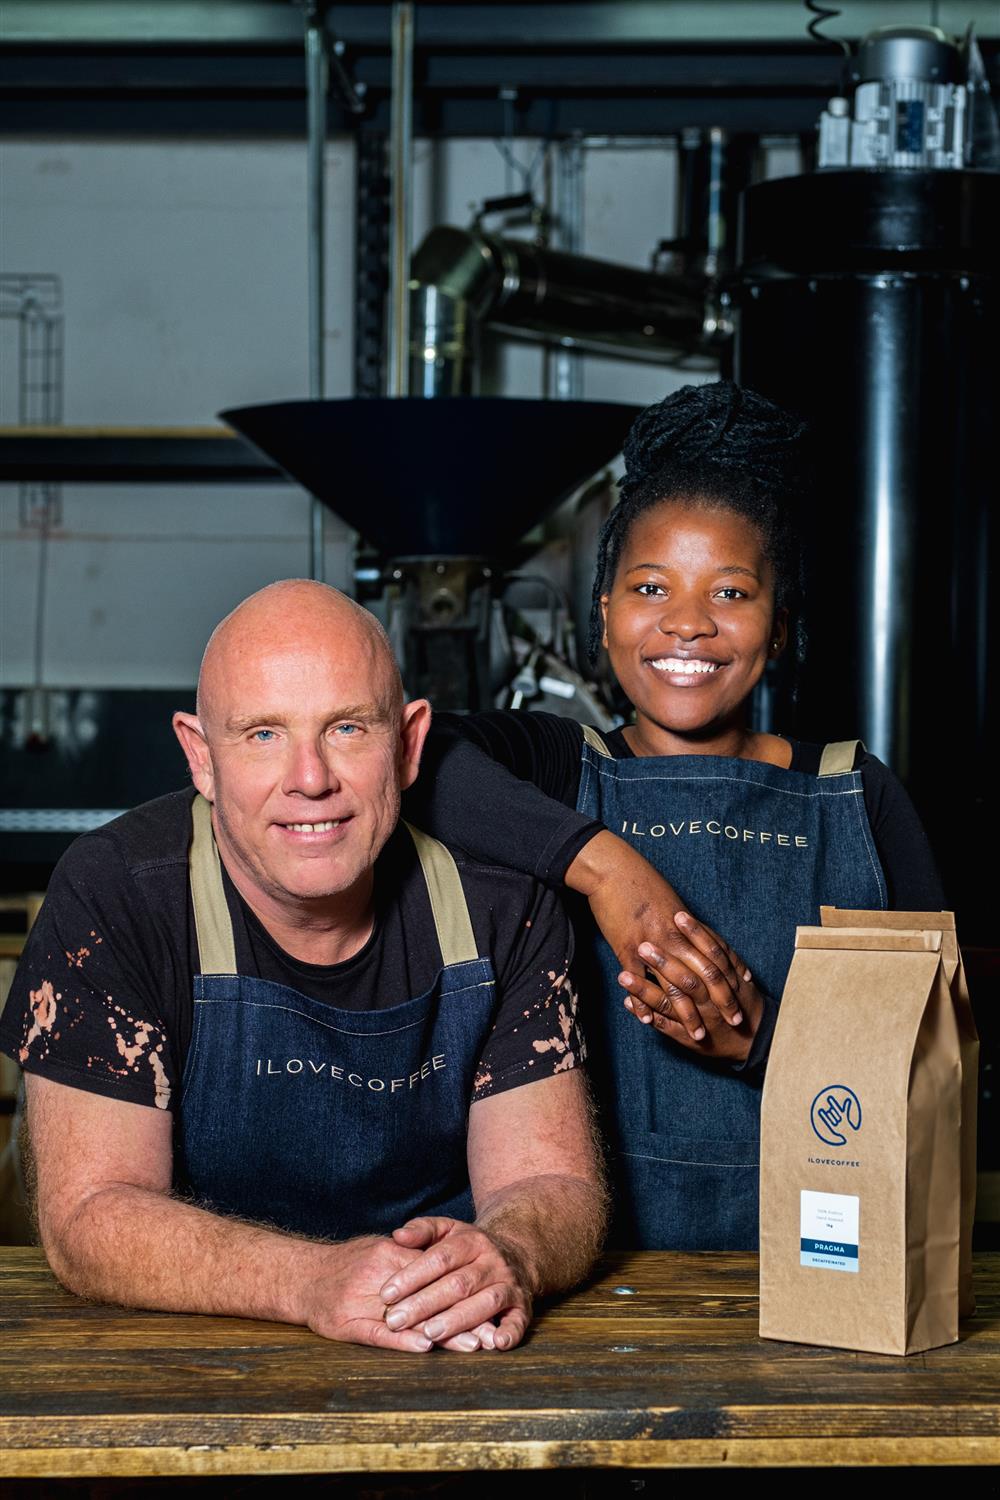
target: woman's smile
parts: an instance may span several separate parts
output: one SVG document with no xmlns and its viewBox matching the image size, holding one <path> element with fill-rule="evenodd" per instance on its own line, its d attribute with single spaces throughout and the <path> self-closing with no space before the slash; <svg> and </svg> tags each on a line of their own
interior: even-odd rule
<svg viewBox="0 0 1000 1500">
<path fill-rule="evenodd" d="M 724 663 L 701 657 L 689 657 L 673 654 L 669 656 L 646 658 L 646 664 L 660 674 L 672 679 L 672 685 L 687 688 L 705 685 L 709 677 L 723 669 Z"/>
</svg>

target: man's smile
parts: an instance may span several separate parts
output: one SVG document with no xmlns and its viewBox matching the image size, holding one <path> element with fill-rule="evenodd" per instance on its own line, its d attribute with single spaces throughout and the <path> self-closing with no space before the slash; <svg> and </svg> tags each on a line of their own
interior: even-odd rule
<svg viewBox="0 0 1000 1500">
<path fill-rule="evenodd" d="M 303 841 L 316 842 L 333 840 L 345 828 L 350 819 L 350 814 L 338 818 L 312 822 L 299 821 L 295 822 L 278 822 L 273 825 L 283 834 L 292 838 L 297 842 Z"/>
<path fill-rule="evenodd" d="M 320 823 L 297 823 L 285 824 L 284 826 L 294 832 L 313 832 L 320 833 L 329 831 L 338 826 L 341 820 L 337 819 Z"/>
</svg>

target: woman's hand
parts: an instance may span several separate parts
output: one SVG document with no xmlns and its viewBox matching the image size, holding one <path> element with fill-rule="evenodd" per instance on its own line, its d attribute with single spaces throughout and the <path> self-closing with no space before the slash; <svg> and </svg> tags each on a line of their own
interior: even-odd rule
<svg viewBox="0 0 1000 1500">
<path fill-rule="evenodd" d="M 743 964 L 715 934 L 697 944 L 694 935 L 673 919 L 685 909 L 675 891 L 637 851 L 609 831 L 601 831 L 585 845 L 566 871 L 565 884 L 586 896 L 598 926 L 632 980 L 627 987 L 632 998 L 652 1010 L 664 1000 L 664 984 L 669 986 L 669 1010 L 661 1015 L 682 1029 L 688 1044 L 705 1042 L 708 1020 L 732 1030 L 742 1024 Z M 643 978 L 647 967 L 656 971 L 657 980 Z M 658 961 L 652 964 L 647 953 L 655 953 Z"/>
<path fill-rule="evenodd" d="M 738 1029 L 723 1022 L 715 1006 L 698 1003 L 699 1015 L 703 1023 L 702 1040 L 696 1041 L 692 1036 L 689 1024 L 678 1016 L 679 1002 L 687 1000 L 687 995 L 677 988 L 671 977 L 675 965 L 664 962 L 665 955 L 649 942 L 640 944 L 639 953 L 647 968 L 658 976 L 660 992 L 650 997 L 648 982 L 640 982 L 635 975 L 626 971 L 619 976 L 619 981 L 629 993 L 624 1006 L 641 1022 L 651 1026 L 680 1044 L 704 1055 L 731 1062 L 744 1062 L 749 1054 L 764 1008 L 763 996 L 754 983 L 751 972 L 716 933 L 683 910 L 678 910 L 674 919 L 676 925 L 703 958 L 710 960 L 722 949 L 734 960 L 738 979 L 737 998 L 743 1021 Z"/>
</svg>

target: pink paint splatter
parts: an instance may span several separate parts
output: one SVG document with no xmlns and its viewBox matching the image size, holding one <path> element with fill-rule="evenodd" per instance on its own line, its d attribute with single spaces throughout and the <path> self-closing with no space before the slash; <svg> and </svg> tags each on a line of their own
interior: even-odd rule
<svg viewBox="0 0 1000 1500">
<path fill-rule="evenodd" d="M 148 1059 L 154 1075 L 155 1106 L 159 1109 L 167 1109 L 171 1095 L 171 1090 L 168 1079 L 159 1054 L 163 1052 L 162 1042 L 154 1051 L 150 1053 Z"/>
<path fill-rule="evenodd" d="M 103 1070 L 117 1077 L 124 1077 L 129 1073 L 138 1074 L 142 1063 L 148 1064 L 153 1076 L 154 1101 L 156 1108 L 167 1109 L 172 1091 L 162 1062 L 165 1040 L 163 1032 L 151 1022 L 135 1018 L 121 1005 L 113 1004 L 110 994 L 106 998 L 112 1013 L 105 1018 L 114 1035 L 115 1049 L 121 1064 L 105 1056 L 88 1057 L 88 1068 L 92 1071 Z"/>
<path fill-rule="evenodd" d="M 122 1034 L 116 1031 L 116 1044 L 119 1055 L 123 1057 L 128 1065 L 134 1066 L 137 1060 L 146 1053 L 153 1029 L 147 1022 L 138 1026 L 135 1031 L 133 1044 L 129 1045 Z"/>
<path fill-rule="evenodd" d="M 87 1056 L 87 1070 L 109 1073 L 118 1078 L 137 1073 L 144 1064 L 151 1069 L 155 1107 L 167 1109 L 171 1095 L 171 1089 L 162 1058 L 165 1047 L 165 1034 L 154 1024 L 130 1015 L 124 1006 L 114 1004 L 112 995 L 105 995 L 103 1002 L 109 1013 L 104 1017 L 114 1037 L 114 1053 Z M 48 1059 L 53 1044 L 61 1040 L 63 1029 L 72 1030 L 84 1020 L 84 1010 L 78 997 L 65 1002 L 62 993 L 55 991 L 52 982 L 46 978 L 37 990 L 29 990 L 30 1018 L 18 1055 L 22 1066 L 31 1056 L 35 1062 Z M 75 956 L 66 952 L 75 967 L 80 967 L 89 950 L 81 947 Z M 61 1014 L 62 1022 L 60 1029 L 54 1029 Z"/>
<path fill-rule="evenodd" d="M 563 989 L 565 998 L 559 1001 L 556 1019 L 560 1034 L 532 1042 L 533 1050 L 541 1054 L 553 1051 L 559 1059 L 552 1068 L 554 1073 L 571 1070 L 577 1064 L 577 1051 L 569 1045 L 574 1035 L 577 1006 L 577 996 L 564 972 L 554 984 L 555 989 Z M 581 1062 L 586 1054 L 581 1039 L 578 1049 Z"/>
<path fill-rule="evenodd" d="M 22 1064 L 27 1060 L 33 1042 L 37 1039 L 50 1035 L 58 1012 L 57 1003 L 61 998 L 61 993 L 54 992 L 52 983 L 48 980 L 43 980 L 39 989 L 29 991 L 29 999 L 32 1019 L 29 1029 L 19 1050 L 19 1059 Z M 40 1055 L 46 1057 L 49 1049 L 48 1042 L 44 1042 Z"/>
</svg>

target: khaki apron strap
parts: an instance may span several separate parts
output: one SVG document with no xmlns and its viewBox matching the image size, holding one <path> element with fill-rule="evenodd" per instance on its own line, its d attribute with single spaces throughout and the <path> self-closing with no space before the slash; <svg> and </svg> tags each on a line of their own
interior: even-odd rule
<svg viewBox="0 0 1000 1500">
<path fill-rule="evenodd" d="M 861 742 L 855 739 L 838 742 L 832 742 L 825 745 L 822 752 L 818 776 L 823 777 L 845 774 L 852 771 L 857 750 Z"/>
<path fill-rule="evenodd" d="M 582 725 L 583 736 L 586 743 L 600 755 L 606 758 L 613 758 L 604 740 L 598 731 L 588 725 Z"/>
<path fill-rule="evenodd" d="M 189 852 L 189 872 L 201 974 L 235 975 L 237 971 L 232 925 L 225 896 L 220 862 L 212 827 L 211 804 L 198 793 L 192 805 L 193 836 Z"/>
<path fill-rule="evenodd" d="M 444 845 L 406 822 L 406 827 L 414 842 L 426 883 L 444 967 L 477 959 L 479 954 L 465 896 L 456 863 L 450 852 Z"/>
</svg>

